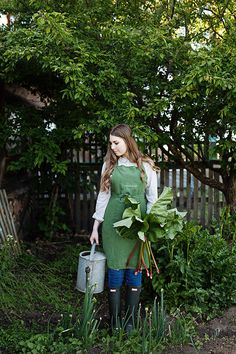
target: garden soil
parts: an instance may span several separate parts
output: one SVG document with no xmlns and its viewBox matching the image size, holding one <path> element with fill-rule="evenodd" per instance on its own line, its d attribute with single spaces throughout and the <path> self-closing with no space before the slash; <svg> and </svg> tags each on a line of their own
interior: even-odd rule
<svg viewBox="0 0 236 354">
<path fill-rule="evenodd" d="M 224 312 L 224 314 L 220 317 L 215 318 L 208 322 L 204 322 L 200 323 L 197 327 L 197 341 L 195 338 L 195 349 L 193 345 L 180 346 L 173 348 L 168 349 L 170 350 L 166 350 L 161 354 L 236 354 L 236 306 L 232 306 Z"/>
</svg>

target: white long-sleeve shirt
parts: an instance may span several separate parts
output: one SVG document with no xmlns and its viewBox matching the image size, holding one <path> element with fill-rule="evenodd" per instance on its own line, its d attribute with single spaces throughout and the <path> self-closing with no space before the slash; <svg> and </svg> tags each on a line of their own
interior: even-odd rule
<svg viewBox="0 0 236 354">
<path fill-rule="evenodd" d="M 151 166 L 148 162 L 143 162 L 143 166 L 147 177 L 147 183 L 145 191 L 145 193 L 147 201 L 147 212 L 148 214 L 152 206 L 157 199 L 157 176 L 156 171 L 153 170 Z M 111 195 L 111 193 L 110 189 L 107 191 L 100 191 L 98 195 L 96 205 L 95 212 L 92 217 L 100 222 L 104 221 L 104 217 L 105 211 Z M 118 166 L 124 165 L 125 166 L 137 166 L 137 165 L 129 160 L 125 157 L 120 157 L 118 160 Z M 105 170 L 105 164 L 104 162 L 102 169 L 102 174 Z"/>
</svg>

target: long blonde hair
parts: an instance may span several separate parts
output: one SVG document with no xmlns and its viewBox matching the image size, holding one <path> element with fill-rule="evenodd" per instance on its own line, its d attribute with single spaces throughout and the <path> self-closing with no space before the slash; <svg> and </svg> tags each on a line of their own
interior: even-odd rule
<svg viewBox="0 0 236 354">
<path fill-rule="evenodd" d="M 140 171 L 140 177 L 144 184 L 145 182 L 145 172 L 142 165 L 142 162 L 148 162 L 154 170 L 155 169 L 155 165 L 153 160 L 148 157 L 143 155 L 139 150 L 137 144 L 132 135 L 131 129 L 128 125 L 124 124 L 118 124 L 111 129 L 109 134 L 123 139 L 127 146 L 127 152 L 128 158 L 131 162 L 136 163 L 138 168 Z M 111 148 L 109 141 L 107 151 L 105 158 L 105 162 L 106 166 L 101 178 L 101 191 L 108 191 L 111 183 L 110 178 L 115 165 L 117 162 L 118 158 Z"/>
</svg>

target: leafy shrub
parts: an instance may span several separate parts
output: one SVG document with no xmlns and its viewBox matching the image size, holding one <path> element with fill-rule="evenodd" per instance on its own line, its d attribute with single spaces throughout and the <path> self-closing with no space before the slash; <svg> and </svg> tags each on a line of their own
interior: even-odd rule
<svg viewBox="0 0 236 354">
<path fill-rule="evenodd" d="M 70 230 L 66 223 L 61 220 L 63 220 L 66 213 L 63 210 L 59 205 L 55 205 L 52 207 L 46 207 L 39 220 L 38 225 L 42 237 L 51 240 L 56 232 L 69 232 Z"/>
<path fill-rule="evenodd" d="M 232 304 L 235 299 L 236 281 L 236 271 L 235 267 L 236 261 L 236 255 L 234 251 L 230 249 L 229 245 L 225 239 L 221 237 L 220 233 L 211 235 L 208 230 L 204 230 L 199 226 L 187 223 L 182 233 L 178 234 L 173 240 L 163 239 L 154 245 L 156 259 L 159 260 L 159 265 L 161 272 L 159 275 L 155 274 L 152 281 L 153 287 L 158 294 L 164 287 L 166 303 L 169 309 L 173 309 L 177 307 L 181 307 L 186 310 L 200 314 L 209 314 L 214 315 L 220 310 Z"/>
</svg>

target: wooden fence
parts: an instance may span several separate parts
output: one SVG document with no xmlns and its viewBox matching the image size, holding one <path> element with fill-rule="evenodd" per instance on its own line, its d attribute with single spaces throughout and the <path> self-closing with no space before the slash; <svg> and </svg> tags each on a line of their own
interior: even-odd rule
<svg viewBox="0 0 236 354">
<path fill-rule="evenodd" d="M 194 220 L 203 225 L 206 226 L 210 225 L 214 220 L 218 221 L 220 216 L 220 211 L 224 204 L 224 199 L 223 194 L 219 191 L 203 184 L 187 171 L 181 167 L 178 166 L 170 169 L 161 169 L 157 176 L 158 180 L 158 195 L 162 192 L 164 186 L 168 186 L 172 187 L 174 198 L 173 204 L 181 211 L 187 211 L 187 220 Z M 87 231 L 91 229 L 93 221 L 92 218 L 96 203 L 96 199 L 99 187 L 99 180 L 101 165 L 80 165 L 80 180 L 78 180 L 76 187 L 75 192 L 68 195 L 70 207 L 73 214 L 72 218 L 74 222 L 76 232 L 83 230 Z M 87 188 L 84 187 L 87 183 Z M 83 182 L 81 184 L 81 178 Z"/>
<path fill-rule="evenodd" d="M 181 211 L 187 211 L 187 220 L 194 220 L 204 226 L 210 225 L 214 220 L 219 222 L 220 211 L 224 205 L 224 199 L 223 194 L 219 191 L 203 184 L 200 182 L 184 169 L 180 167 L 170 168 L 172 169 L 161 169 L 157 176 L 158 180 L 158 194 L 160 194 L 165 186 L 169 186 L 173 188 L 174 200 L 173 204 Z M 67 222 L 76 233 L 87 233 L 91 231 L 93 221 L 92 216 L 95 210 L 96 200 L 99 188 L 99 183 L 101 164 L 81 165 L 77 171 L 79 174 L 74 186 L 74 192 L 62 191 L 59 195 L 59 202 L 63 209 L 67 211 Z M 39 197 L 39 204 L 43 205 L 48 199 L 50 195 L 44 194 Z"/>
<path fill-rule="evenodd" d="M 106 145 L 102 145 L 88 138 L 84 145 L 80 150 L 72 149 L 66 151 L 66 156 L 71 162 L 67 179 L 70 179 L 70 188 L 62 187 L 59 195 L 59 199 L 67 213 L 73 230 L 78 233 L 84 232 L 86 233 L 91 231 L 93 221 L 92 216 L 95 209 L 97 195 L 99 188 L 100 173 L 104 154 L 106 149 Z M 220 212 L 224 204 L 224 197 L 222 192 L 203 184 L 184 168 L 168 160 L 158 149 L 147 152 L 157 161 L 161 161 L 161 169 L 157 176 L 158 180 L 158 195 L 163 190 L 164 186 L 168 186 L 172 187 L 174 196 L 174 204 L 180 211 L 184 210 L 187 211 L 187 220 L 194 220 L 206 227 L 210 225 L 214 220 L 218 221 L 220 216 Z M 50 197 L 47 193 L 39 193 L 38 196 L 39 205 Z M 219 175 L 215 172 L 206 169 L 203 171 L 207 176 L 219 179 Z"/>
<path fill-rule="evenodd" d="M 174 205 L 181 211 L 187 211 L 187 221 L 194 220 L 204 226 L 209 226 L 214 220 L 219 222 L 220 212 L 225 203 L 223 193 L 202 183 L 184 168 L 176 166 L 177 167 L 162 169 L 158 179 L 158 187 L 159 193 L 163 190 L 164 186 L 168 186 L 172 187 L 174 198 Z M 219 175 L 213 172 L 208 169 L 205 170 L 206 175 L 212 177 L 214 173 L 214 178 L 219 180 Z"/>
<path fill-rule="evenodd" d="M 39 225 L 39 220 L 43 225 L 51 217 L 47 207 L 52 209 L 59 206 L 65 213 L 65 215 L 59 213 L 57 221 L 52 218 L 56 215 L 52 212 L 51 225 L 57 222 L 66 224 L 74 232 L 87 234 L 91 231 L 93 222 L 92 216 L 95 210 L 97 196 L 99 189 L 100 176 L 103 159 L 106 151 L 106 139 L 96 141 L 93 137 L 88 136 L 80 149 L 70 148 L 64 151 L 63 159 L 69 160 L 68 168 L 68 172 L 65 177 L 61 176 L 57 176 L 50 171 L 47 166 L 41 168 L 34 179 L 31 174 L 26 190 L 23 194 L 27 195 L 26 202 L 22 201 L 22 197 L 20 197 L 21 205 L 19 215 L 14 215 L 14 220 L 18 220 L 16 224 L 18 235 L 22 237 L 30 230 L 32 225 Z M 203 184 L 185 169 L 181 166 L 173 162 L 156 147 L 146 151 L 157 163 L 160 167 L 160 171 L 157 175 L 158 185 L 159 196 L 165 186 L 172 187 L 174 198 L 173 204 L 181 211 L 187 211 L 187 221 L 194 220 L 198 223 L 204 226 L 208 226 L 214 221 L 219 221 L 221 210 L 225 203 L 223 193 L 206 185 Z M 8 234 L 12 235 L 16 238 L 14 230 L 8 230 L 4 222 L 6 212 L 2 210 L 2 217 L 0 214 L 0 239 L 2 239 Z M 199 161 L 200 167 L 207 177 L 212 177 L 216 180 L 221 178 L 218 174 L 208 169 L 203 169 Z M 216 172 L 219 161 L 211 161 L 214 165 Z M 17 189 L 21 186 L 20 181 L 16 181 Z M 5 187 L 8 192 L 9 194 L 9 188 Z M 25 177 L 23 181 L 25 187 Z M 0 195 L 0 199 L 4 197 Z"/>
</svg>

